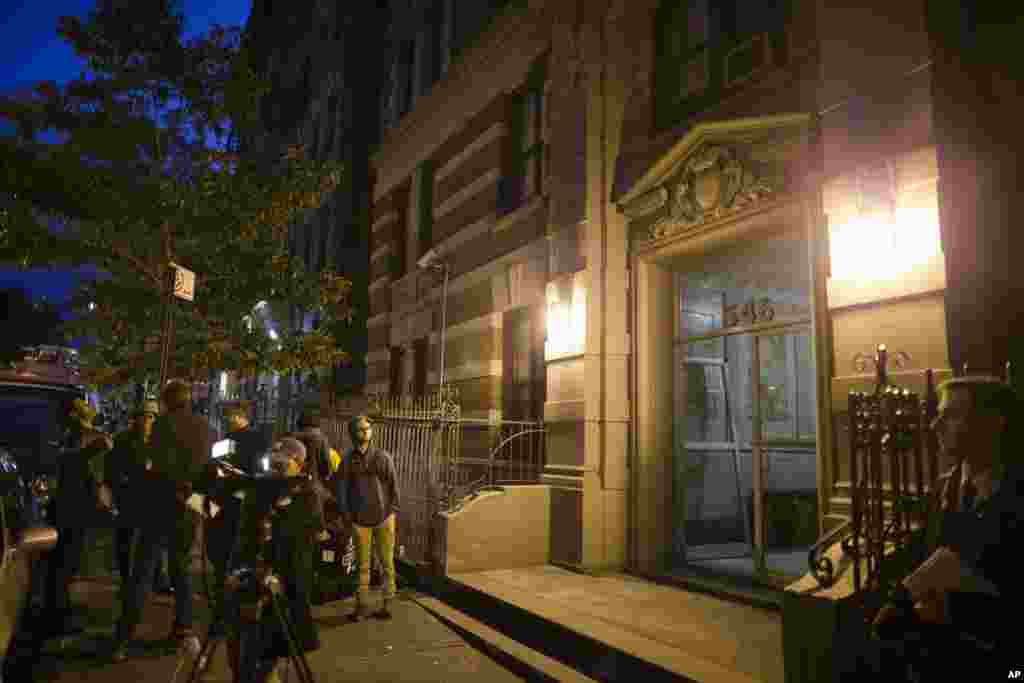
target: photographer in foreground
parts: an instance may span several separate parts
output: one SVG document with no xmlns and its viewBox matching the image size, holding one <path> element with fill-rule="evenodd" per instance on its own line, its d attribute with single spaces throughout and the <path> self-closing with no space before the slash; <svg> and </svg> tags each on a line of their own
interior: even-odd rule
<svg viewBox="0 0 1024 683">
<path fill-rule="evenodd" d="M 229 638 L 241 637 L 245 647 L 236 642 L 228 646 L 233 660 L 242 651 L 244 659 L 237 664 L 242 679 L 271 682 L 279 680 L 276 672 L 279 659 L 299 656 L 320 647 L 319 634 L 312 617 L 313 568 L 317 550 L 316 539 L 323 522 L 316 493 L 309 475 L 304 471 L 307 458 L 305 447 L 297 439 L 286 437 L 275 442 L 270 458 L 271 478 L 286 481 L 285 488 L 277 487 L 272 500 L 267 500 L 263 490 L 246 495 L 243 534 L 257 537 L 242 545 L 256 549 L 256 557 L 245 558 L 245 563 L 256 569 L 250 576 L 264 577 L 256 591 L 235 573 L 228 582 L 229 620 L 246 621 L 246 614 L 255 618 L 251 623 L 242 623 L 240 632 L 230 633 Z M 280 580 L 283 610 L 287 625 L 283 623 L 266 592 L 266 574 L 267 570 Z M 289 635 L 294 638 L 295 651 L 289 646 Z M 256 614 L 250 609 L 254 602 Z"/>
</svg>

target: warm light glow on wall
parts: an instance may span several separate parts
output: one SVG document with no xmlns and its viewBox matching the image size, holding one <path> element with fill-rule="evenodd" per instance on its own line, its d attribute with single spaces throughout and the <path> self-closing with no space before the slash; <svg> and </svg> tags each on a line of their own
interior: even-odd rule
<svg viewBox="0 0 1024 683">
<path fill-rule="evenodd" d="M 838 280 L 877 280 L 894 278 L 932 261 L 941 251 L 937 207 L 916 207 L 912 208 L 897 208 L 892 216 L 881 214 L 856 217 L 837 225 L 830 226 L 830 253 L 832 278 Z"/>
<path fill-rule="evenodd" d="M 582 354 L 585 347 L 586 321 L 586 302 L 585 291 L 579 283 L 563 283 L 549 283 L 547 289 L 547 337 L 545 343 L 545 358 Z"/>
</svg>

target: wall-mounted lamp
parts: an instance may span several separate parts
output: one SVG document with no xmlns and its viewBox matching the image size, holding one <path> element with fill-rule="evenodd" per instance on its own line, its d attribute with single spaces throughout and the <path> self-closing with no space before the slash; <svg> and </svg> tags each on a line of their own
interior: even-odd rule
<svg viewBox="0 0 1024 683">
<path fill-rule="evenodd" d="M 585 290 L 575 277 L 567 277 L 555 282 L 548 283 L 546 291 L 547 335 L 545 343 L 545 359 L 584 353 L 586 329 L 586 301 Z"/>
<path fill-rule="evenodd" d="M 940 251 L 937 198 L 933 196 L 928 201 L 912 206 L 902 206 L 898 199 L 895 168 L 891 162 L 887 161 L 860 169 L 854 176 L 854 187 L 856 212 L 845 219 L 831 225 L 829 233 L 831 273 L 832 279 L 844 281 L 876 281 L 896 278 L 934 259 Z"/>
</svg>

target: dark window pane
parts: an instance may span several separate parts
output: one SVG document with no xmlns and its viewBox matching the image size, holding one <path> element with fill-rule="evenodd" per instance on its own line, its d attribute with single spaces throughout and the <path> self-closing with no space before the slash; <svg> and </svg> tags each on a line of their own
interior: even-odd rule
<svg viewBox="0 0 1024 683">
<path fill-rule="evenodd" d="M 443 48 L 442 40 L 443 40 L 442 30 L 444 19 L 444 0 L 434 0 L 427 17 L 430 32 L 427 51 L 428 59 L 427 84 L 436 82 L 441 75 Z"/>
<path fill-rule="evenodd" d="M 399 79 L 398 94 L 398 113 L 399 119 L 411 110 L 413 95 L 413 71 L 415 60 L 415 41 L 406 39 L 401 45 L 398 75 Z"/>
<path fill-rule="evenodd" d="M 426 394 L 427 380 L 428 343 L 426 338 L 422 338 L 415 341 L 413 345 L 414 360 L 413 394 L 420 396 Z"/>
<path fill-rule="evenodd" d="M 399 347 L 392 347 L 390 350 L 390 358 L 389 369 L 390 373 L 389 382 L 389 393 L 393 395 L 397 395 L 401 393 L 402 375 L 403 349 Z"/>
</svg>

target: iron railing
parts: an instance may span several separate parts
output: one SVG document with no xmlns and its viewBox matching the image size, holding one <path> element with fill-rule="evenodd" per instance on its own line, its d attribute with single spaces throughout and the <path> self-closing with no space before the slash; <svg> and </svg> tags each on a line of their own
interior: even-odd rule
<svg viewBox="0 0 1024 683">
<path fill-rule="evenodd" d="M 851 561 L 855 594 L 880 589 L 882 563 L 886 556 L 909 541 L 912 533 L 926 525 L 930 494 L 938 477 L 938 445 L 929 426 L 936 413 L 937 401 L 932 370 L 926 372 L 926 393 L 923 398 L 905 389 L 896 388 L 888 382 L 886 346 L 880 344 L 876 357 L 877 384 L 873 393 L 852 392 L 849 396 L 849 461 L 851 488 L 851 512 L 847 520 L 821 538 L 809 551 L 808 561 L 811 572 L 822 586 L 831 586 L 837 578 L 832 562 L 824 553 L 838 541 L 844 554 Z"/>
<path fill-rule="evenodd" d="M 545 453 L 545 430 L 543 422 L 517 421 L 462 420 L 461 424 L 463 432 L 462 441 L 463 449 L 458 462 L 454 487 L 448 500 L 448 510 L 454 510 L 483 490 L 491 487 L 510 484 L 531 484 L 540 483 L 546 462 Z"/>
</svg>

